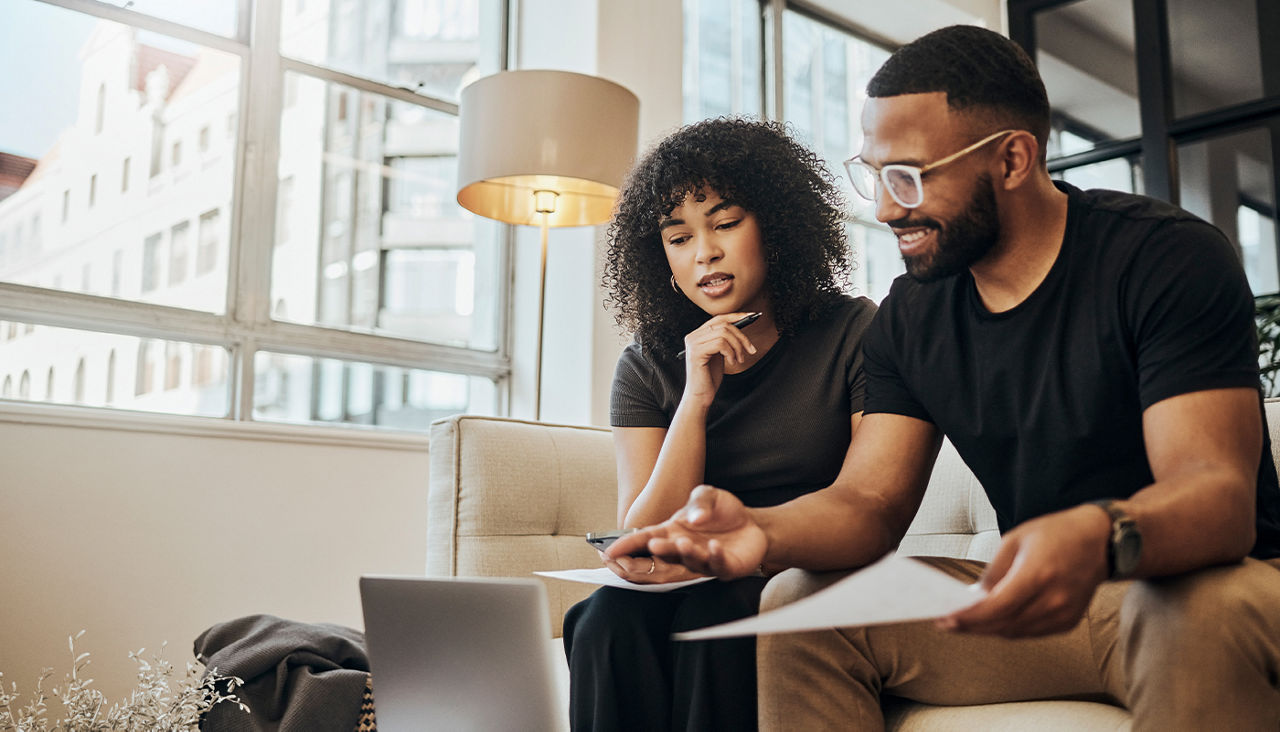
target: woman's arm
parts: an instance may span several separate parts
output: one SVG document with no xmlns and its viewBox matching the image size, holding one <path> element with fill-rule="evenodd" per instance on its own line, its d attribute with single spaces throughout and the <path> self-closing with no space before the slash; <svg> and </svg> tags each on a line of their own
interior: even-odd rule
<svg viewBox="0 0 1280 732">
<path fill-rule="evenodd" d="M 617 468 L 619 501 L 618 505 L 619 523 L 625 526 L 627 513 L 641 495 L 661 494 L 661 490 L 655 486 L 651 491 L 647 486 L 658 484 L 661 479 L 657 467 L 664 449 L 664 440 L 670 433 L 668 429 L 649 427 L 615 427 L 613 431 Z M 622 578 L 639 583 L 657 583 L 687 580 L 699 576 L 679 565 L 645 557 L 608 557 L 601 553 L 602 558 L 609 569 Z M 702 471 L 702 462 L 698 461 L 698 470 Z M 669 496 L 680 491 L 668 491 Z"/>
<path fill-rule="evenodd" d="M 632 505 L 647 485 L 656 465 L 667 432 L 667 428 L 651 427 L 613 427 L 613 439 L 617 469 L 618 497 L 617 517 L 619 526 L 626 526 L 626 516 Z"/>
<path fill-rule="evenodd" d="M 669 429 L 649 428 L 620 428 L 615 430 L 615 443 L 618 454 L 619 484 L 619 520 L 624 528 L 646 526 L 663 520 L 683 506 L 693 488 L 704 480 L 706 447 L 706 408 L 693 405 L 686 399 L 680 403 Z M 629 477 L 627 485 L 623 483 L 623 470 L 638 478 L 646 464 L 649 472 L 647 479 L 642 481 Z M 634 432 L 651 433 L 640 435 L 629 434 Z"/>
<path fill-rule="evenodd" d="M 615 428 L 619 484 L 618 522 L 625 528 L 644 526 L 664 520 L 685 504 L 694 487 L 703 481 L 705 472 L 707 414 L 724 375 L 726 365 L 740 366 L 758 352 L 749 338 L 732 323 L 747 313 L 729 313 L 713 317 L 685 337 L 686 384 L 680 402 L 668 428 Z"/>
</svg>

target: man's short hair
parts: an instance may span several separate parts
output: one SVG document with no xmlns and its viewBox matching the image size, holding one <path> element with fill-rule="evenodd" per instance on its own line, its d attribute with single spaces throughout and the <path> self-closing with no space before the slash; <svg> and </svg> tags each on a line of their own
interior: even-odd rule
<svg viewBox="0 0 1280 732">
<path fill-rule="evenodd" d="M 956 25 L 933 31 L 898 49 L 880 68 L 867 84 L 868 97 L 886 97 L 917 93 L 946 92 L 949 108 L 987 116 L 999 126 L 1028 130 L 1034 134 L 1040 145 L 1040 157 L 1044 159 L 1050 123 L 1050 108 L 1045 87 L 1030 57 L 1020 46 L 1002 35 L 976 26 Z"/>
</svg>

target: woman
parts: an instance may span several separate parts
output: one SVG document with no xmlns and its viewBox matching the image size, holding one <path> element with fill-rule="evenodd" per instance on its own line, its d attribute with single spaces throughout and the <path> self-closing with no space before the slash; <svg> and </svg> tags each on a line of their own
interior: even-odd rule
<svg viewBox="0 0 1280 732">
<path fill-rule="evenodd" d="M 841 294 L 849 268 L 840 196 L 820 158 L 790 138 L 779 123 L 718 118 L 684 127 L 657 145 L 631 170 L 610 227 L 604 282 L 618 323 L 636 334 L 618 361 L 610 403 L 619 479 L 619 523 L 626 528 L 659 523 L 683 506 L 693 488 L 703 482 L 733 491 L 749 506 L 774 505 L 830 484 L 839 471 L 863 408 L 860 339 L 876 308 L 869 300 Z M 715 580 L 659 594 L 604 587 L 566 614 L 564 638 L 571 672 L 570 716 L 574 729 L 753 729 L 756 724 L 754 638 L 674 643 L 670 634 L 755 614 L 764 576 L 725 582 Z M 695 578 L 687 569 L 652 558 L 624 557 L 604 560 L 617 575 L 637 583 L 667 583 Z"/>
</svg>

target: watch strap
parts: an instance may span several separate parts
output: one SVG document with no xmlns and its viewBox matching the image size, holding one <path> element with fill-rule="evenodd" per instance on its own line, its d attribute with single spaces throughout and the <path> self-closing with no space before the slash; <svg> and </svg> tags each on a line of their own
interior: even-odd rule
<svg viewBox="0 0 1280 732">
<path fill-rule="evenodd" d="M 1128 572 L 1120 572 L 1117 566 L 1117 556 L 1118 544 L 1124 532 L 1129 531 L 1136 531 L 1136 522 L 1124 511 L 1118 506 L 1116 499 L 1098 499 L 1087 502 L 1101 508 L 1106 512 L 1111 520 L 1111 529 L 1108 536 L 1106 556 L 1107 564 L 1108 578 L 1113 580 L 1128 578 Z"/>
</svg>

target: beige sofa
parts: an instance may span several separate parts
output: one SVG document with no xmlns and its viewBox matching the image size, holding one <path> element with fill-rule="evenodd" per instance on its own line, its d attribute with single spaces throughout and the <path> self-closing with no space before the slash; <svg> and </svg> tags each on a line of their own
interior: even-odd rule
<svg viewBox="0 0 1280 732">
<path fill-rule="evenodd" d="M 427 573 L 436 576 L 528 576 L 532 571 L 600 566 L 597 554 L 583 540 L 585 533 L 614 527 L 616 482 L 611 437 L 607 429 L 556 425 L 499 418 L 461 416 L 435 422 L 431 427 Z M 990 559 L 999 540 L 994 513 L 977 481 L 949 444 L 945 442 L 920 511 L 900 547 L 900 553 Z M 890 730 L 1128 730 L 1130 717 L 1124 710 L 1104 704 L 1074 701 L 1043 701 L 962 707 L 935 707 L 893 699 L 885 701 Z M 593 591 L 589 586 L 559 581 L 547 581 L 553 637 L 559 638 L 564 610 Z M 1280 402 L 1267 402 L 1267 416 L 1273 436 L 1280 428 Z M 567 667 L 558 646 L 549 652 L 558 655 L 562 689 L 567 690 Z"/>
</svg>

